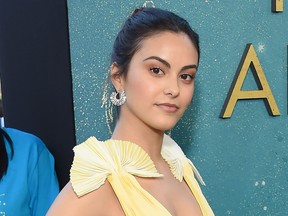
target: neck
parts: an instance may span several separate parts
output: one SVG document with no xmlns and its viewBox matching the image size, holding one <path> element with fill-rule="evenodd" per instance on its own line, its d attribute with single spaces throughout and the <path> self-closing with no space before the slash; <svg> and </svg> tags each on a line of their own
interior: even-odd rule
<svg viewBox="0 0 288 216">
<path fill-rule="evenodd" d="M 134 122 L 129 121 L 129 119 L 122 120 L 125 119 L 120 117 L 118 121 L 114 130 L 111 138 L 113 139 L 130 141 L 138 145 L 145 150 L 145 152 L 149 155 L 151 159 L 155 162 L 162 160 L 161 151 L 164 133 L 163 131 L 158 131 L 148 126 L 143 123 L 142 122 L 137 124 Z"/>
</svg>

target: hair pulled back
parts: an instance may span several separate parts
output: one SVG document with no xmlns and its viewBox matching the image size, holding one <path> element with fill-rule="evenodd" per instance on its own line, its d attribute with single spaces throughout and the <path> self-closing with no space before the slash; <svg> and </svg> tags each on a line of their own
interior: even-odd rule
<svg viewBox="0 0 288 216">
<path fill-rule="evenodd" d="M 187 21 L 179 16 L 171 12 L 157 8 L 144 8 L 136 9 L 128 19 L 124 23 L 115 40 L 112 51 L 111 56 L 111 63 L 117 63 L 119 70 L 119 75 L 123 75 L 126 77 L 128 70 L 129 65 L 133 56 L 141 46 L 141 42 L 148 37 L 155 35 L 162 32 L 167 31 L 178 33 L 183 32 L 188 36 L 198 52 L 198 56 L 200 56 L 199 39 L 198 33 L 194 32 Z"/>
</svg>

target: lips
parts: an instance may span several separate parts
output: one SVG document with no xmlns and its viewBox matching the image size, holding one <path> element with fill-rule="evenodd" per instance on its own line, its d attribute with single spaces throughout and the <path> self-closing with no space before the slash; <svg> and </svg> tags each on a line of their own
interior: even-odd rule
<svg viewBox="0 0 288 216">
<path fill-rule="evenodd" d="M 159 103 L 161 104 L 157 104 L 157 106 L 164 110 L 164 111 L 172 113 L 176 112 L 179 108 L 180 107 L 175 104 L 167 103 Z"/>
</svg>

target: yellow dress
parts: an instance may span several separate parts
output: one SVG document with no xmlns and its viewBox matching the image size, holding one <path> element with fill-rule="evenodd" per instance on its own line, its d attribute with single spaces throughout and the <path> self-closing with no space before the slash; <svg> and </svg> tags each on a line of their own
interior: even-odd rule
<svg viewBox="0 0 288 216">
<path fill-rule="evenodd" d="M 161 177 L 162 175 L 158 173 L 153 162 L 149 156 L 142 148 L 135 144 L 127 141 L 114 140 L 98 141 L 95 137 L 91 137 L 83 143 L 74 147 L 75 157 L 70 172 L 70 178 L 73 189 L 79 198 L 80 197 L 99 188 L 107 179 L 111 185 L 124 211 L 127 216 L 149 216 L 153 215 L 166 216 L 171 216 L 167 209 L 156 199 L 152 195 L 142 188 L 134 176 L 144 177 Z M 186 157 L 181 149 L 173 139 L 165 134 L 163 142 L 161 153 L 163 157 L 169 165 L 172 173 L 179 181 L 185 180 L 195 197 L 201 209 L 203 216 L 214 216 L 213 212 L 206 200 L 194 176 L 195 175 L 202 184 L 205 185 L 197 170 L 190 160 Z"/>
</svg>

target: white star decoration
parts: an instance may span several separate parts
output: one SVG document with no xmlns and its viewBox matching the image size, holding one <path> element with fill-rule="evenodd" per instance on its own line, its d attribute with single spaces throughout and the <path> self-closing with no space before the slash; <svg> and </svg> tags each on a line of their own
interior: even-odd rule
<svg viewBox="0 0 288 216">
<path fill-rule="evenodd" d="M 263 53 L 265 49 L 265 45 L 262 43 L 258 43 L 258 49 L 257 47 L 258 52 Z"/>
</svg>

